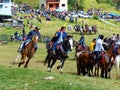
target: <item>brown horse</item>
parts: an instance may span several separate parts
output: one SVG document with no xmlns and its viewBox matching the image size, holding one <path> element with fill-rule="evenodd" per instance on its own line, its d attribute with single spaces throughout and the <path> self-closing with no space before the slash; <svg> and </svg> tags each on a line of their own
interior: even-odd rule
<svg viewBox="0 0 120 90">
<path fill-rule="evenodd" d="M 110 74 L 111 65 L 113 61 L 112 62 L 112 58 L 115 58 L 114 54 L 113 53 L 114 48 L 115 44 L 114 42 L 107 51 L 101 55 L 101 60 L 98 62 L 101 69 L 101 77 L 104 78 L 105 77 L 106 78 L 110 78 Z M 113 60 L 114 60 L 115 59 L 113 59 Z M 108 75 L 109 74 L 109 77 Z M 108 73 L 108 72 L 109 72 L 109 73 Z"/>
<path fill-rule="evenodd" d="M 92 54 L 94 53 L 90 53 L 88 46 L 82 47 L 84 46 L 78 45 L 76 49 L 76 57 L 77 71 L 77 72 L 79 76 L 82 72 L 83 75 L 89 74 L 87 75 L 91 76 L 90 69 L 92 71 L 93 68 L 94 62 L 92 55 L 93 56 Z M 92 73 L 93 73 L 94 72 L 92 72 Z"/>
<path fill-rule="evenodd" d="M 29 61 L 33 56 L 36 50 L 35 49 L 35 45 L 37 44 L 38 40 L 38 36 L 36 35 L 34 35 L 32 39 L 29 43 L 29 44 L 26 45 L 25 48 L 22 49 L 21 54 L 22 55 L 21 60 L 18 65 L 18 67 L 20 67 L 22 63 L 23 65 L 25 63 L 24 67 L 27 68 Z M 26 56 L 28 58 L 26 62 Z"/>
</svg>

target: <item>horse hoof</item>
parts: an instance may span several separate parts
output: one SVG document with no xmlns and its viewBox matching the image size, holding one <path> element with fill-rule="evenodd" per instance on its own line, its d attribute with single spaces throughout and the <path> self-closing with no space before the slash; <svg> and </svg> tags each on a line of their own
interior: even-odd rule
<svg viewBox="0 0 120 90">
<path fill-rule="evenodd" d="M 61 74 L 64 72 L 60 71 L 60 75 Z"/>
<path fill-rule="evenodd" d="M 52 69 L 48 68 L 48 72 L 51 72 L 51 70 Z"/>
<path fill-rule="evenodd" d="M 48 72 L 51 72 L 49 69 Z"/>
<path fill-rule="evenodd" d="M 27 66 L 24 66 L 24 68 L 27 68 Z"/>
<path fill-rule="evenodd" d="M 20 64 L 17 66 L 20 67 Z"/>
<path fill-rule="evenodd" d="M 58 64 L 57 69 L 60 69 L 60 65 L 59 66 Z"/>
</svg>

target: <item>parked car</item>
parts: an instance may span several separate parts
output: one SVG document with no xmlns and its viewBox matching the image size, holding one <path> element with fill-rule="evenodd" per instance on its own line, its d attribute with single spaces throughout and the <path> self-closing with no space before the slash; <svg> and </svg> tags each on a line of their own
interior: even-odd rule
<svg viewBox="0 0 120 90">
<path fill-rule="evenodd" d="M 84 13 L 78 12 L 78 17 L 85 18 L 91 18 L 91 16 L 86 13 Z"/>
<path fill-rule="evenodd" d="M 76 12 L 72 12 L 74 13 L 71 13 L 67 16 L 71 17 L 75 17 L 73 18 L 78 17 L 78 14 Z"/>
</svg>

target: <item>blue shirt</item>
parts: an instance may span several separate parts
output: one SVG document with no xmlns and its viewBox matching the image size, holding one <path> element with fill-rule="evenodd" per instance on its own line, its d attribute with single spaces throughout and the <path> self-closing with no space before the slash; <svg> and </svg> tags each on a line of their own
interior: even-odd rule
<svg viewBox="0 0 120 90">
<path fill-rule="evenodd" d="M 78 42 L 78 43 L 83 45 L 84 43 L 84 37 L 80 38 L 80 40 Z"/>
<path fill-rule="evenodd" d="M 40 40 L 40 32 L 35 32 L 37 31 L 33 30 L 29 32 L 26 39 L 28 40 L 29 39 L 33 39 L 31 38 L 35 35 L 37 35 Z"/>
<path fill-rule="evenodd" d="M 63 42 L 66 37 L 67 37 L 67 33 L 65 32 L 59 31 L 61 32 L 56 32 L 56 35 L 58 39 L 57 42 L 59 43 Z"/>
</svg>

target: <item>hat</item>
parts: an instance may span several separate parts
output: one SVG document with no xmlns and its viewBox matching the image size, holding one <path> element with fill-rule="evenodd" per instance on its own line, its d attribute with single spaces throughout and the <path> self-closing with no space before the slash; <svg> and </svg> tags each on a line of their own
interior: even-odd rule
<svg viewBox="0 0 120 90">
<path fill-rule="evenodd" d="M 35 26 L 35 30 L 40 30 L 40 28 L 36 27 Z"/>
<path fill-rule="evenodd" d="M 104 38 L 104 35 L 101 35 L 99 36 L 101 40 L 102 39 Z"/>
</svg>

